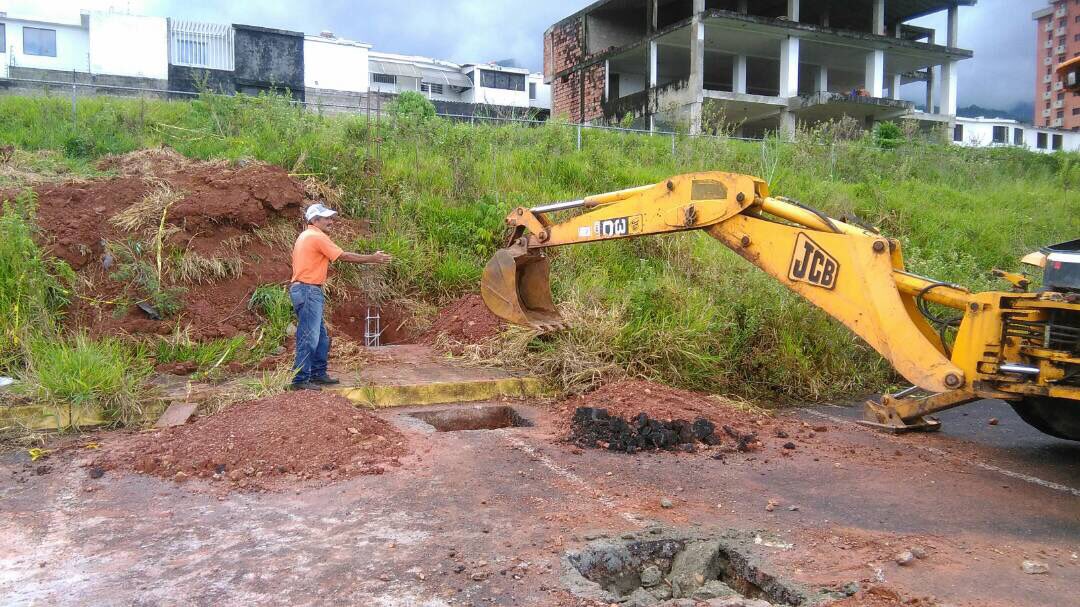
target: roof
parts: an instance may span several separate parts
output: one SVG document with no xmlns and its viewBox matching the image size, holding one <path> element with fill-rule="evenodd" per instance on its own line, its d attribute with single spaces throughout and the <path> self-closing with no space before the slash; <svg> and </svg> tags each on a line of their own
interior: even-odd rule
<svg viewBox="0 0 1080 607">
<path fill-rule="evenodd" d="M 418 65 L 414 62 L 407 59 L 399 60 L 386 60 L 381 58 L 371 57 L 369 61 L 369 71 L 373 73 L 413 78 L 419 78 L 425 82 L 469 88 L 473 87 L 473 81 L 459 71 L 450 69 L 440 69 L 434 64 L 430 66 Z"/>
</svg>

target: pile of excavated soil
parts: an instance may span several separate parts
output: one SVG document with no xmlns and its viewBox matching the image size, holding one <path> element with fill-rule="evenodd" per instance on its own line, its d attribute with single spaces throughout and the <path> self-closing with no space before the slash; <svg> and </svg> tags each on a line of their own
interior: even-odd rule
<svg viewBox="0 0 1080 607">
<path fill-rule="evenodd" d="M 440 310 L 431 326 L 419 339 L 420 343 L 433 344 L 442 336 L 454 344 L 474 344 L 479 343 L 499 333 L 504 323 L 487 308 L 479 294 L 470 294 L 459 298 Z"/>
<path fill-rule="evenodd" d="M 647 421 L 675 422 L 680 420 L 691 426 L 698 419 L 706 420 L 714 426 L 716 435 L 722 444 L 744 451 L 758 448 L 775 421 L 766 417 L 734 409 L 707 395 L 670 387 L 639 379 L 626 379 L 606 384 L 595 390 L 585 394 L 568 398 L 555 404 L 559 414 L 558 426 L 562 434 L 572 441 L 582 436 L 580 419 L 575 430 L 575 417 L 582 408 L 603 410 L 608 417 L 621 419 L 630 426 L 635 426 L 634 419 L 644 412 Z M 667 423 L 668 428 L 680 425 Z M 616 421 L 612 426 L 620 426 Z"/>
<path fill-rule="evenodd" d="M 328 392 L 300 391 L 236 404 L 217 414 L 197 419 L 189 424 L 126 437 L 116 444 L 108 446 L 95 465 L 107 469 L 129 470 L 180 481 L 196 478 L 212 480 L 229 489 L 275 489 L 298 483 L 323 484 L 362 475 L 382 474 L 386 465 L 395 466 L 408 451 L 407 439 L 388 422 L 366 411 L 358 409 L 342 396 Z"/>
<path fill-rule="evenodd" d="M 717 445 L 722 440 L 715 434 L 716 426 L 701 416 L 691 421 L 677 419 L 668 421 L 653 419 L 643 412 L 629 420 L 616 416 L 611 416 L 607 410 L 588 407 L 578 407 L 572 418 L 570 440 L 579 446 L 591 448 L 605 448 L 609 450 L 630 453 L 660 449 L 696 452 L 696 444 Z"/>
<path fill-rule="evenodd" d="M 306 196 L 304 188 L 282 168 L 259 162 L 238 163 L 193 161 L 167 149 L 145 150 L 103 160 L 99 167 L 119 174 L 107 179 L 38 186 L 37 218 L 45 251 L 69 263 L 81 278 L 67 321 L 94 334 L 143 333 L 169 334 L 179 326 L 187 328 L 194 339 L 229 337 L 254 330 L 260 322 L 258 314 L 248 308 L 249 298 L 258 285 L 286 282 L 290 276 L 291 240 L 299 233 Z M 180 313 L 157 321 L 130 301 L 146 294 L 133 292 L 130 280 L 122 282 L 114 278 L 123 262 L 105 248 L 107 243 L 136 250 L 152 266 L 157 265 L 153 242 L 159 227 L 161 211 L 146 212 L 144 228 L 133 232 L 120 228 L 111 219 L 164 188 L 177 193 L 165 213 L 163 252 L 163 284 L 179 290 Z M 186 282 L 169 269 L 171 259 L 199 256 L 204 260 L 229 260 L 235 270 L 225 277 Z M 365 222 L 341 220 L 332 236 L 344 240 L 368 230 Z"/>
</svg>

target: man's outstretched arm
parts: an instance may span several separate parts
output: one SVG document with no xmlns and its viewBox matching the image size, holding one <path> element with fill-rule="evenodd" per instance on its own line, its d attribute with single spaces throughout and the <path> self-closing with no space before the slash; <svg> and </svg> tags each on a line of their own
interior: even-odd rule
<svg viewBox="0 0 1080 607">
<path fill-rule="evenodd" d="M 393 260 L 392 256 L 381 251 L 378 251 L 372 254 L 361 254 L 350 252 L 343 252 L 336 260 L 358 264 L 366 264 L 383 265 L 388 264 Z"/>
</svg>

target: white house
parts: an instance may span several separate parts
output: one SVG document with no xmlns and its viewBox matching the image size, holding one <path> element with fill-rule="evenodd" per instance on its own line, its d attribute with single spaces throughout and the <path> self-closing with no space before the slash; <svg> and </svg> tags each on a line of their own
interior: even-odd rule
<svg viewBox="0 0 1080 607">
<path fill-rule="evenodd" d="M 8 77 L 8 67 L 21 67 L 65 71 L 89 72 L 90 67 L 89 14 L 84 13 L 67 20 L 56 20 L 44 21 L 30 16 L 22 17 L 0 12 L 0 70 L 0 76 Z"/>
<path fill-rule="evenodd" d="M 308 90 L 315 89 L 353 93 L 366 93 L 369 89 L 369 51 L 372 45 L 336 37 L 332 32 L 324 31 L 317 36 L 307 35 L 304 40 L 304 68 L 305 86 Z"/>
<path fill-rule="evenodd" d="M 969 147 L 994 147 L 1017 146 L 1026 148 L 1032 151 L 1049 153 L 1060 150 L 1069 151 L 1080 151 L 1080 132 L 1028 125 L 1009 119 L 956 117 L 951 138 L 954 144 Z"/>
<path fill-rule="evenodd" d="M 168 20 L 163 17 L 152 17 L 109 12 L 96 11 L 89 14 L 89 69 L 90 73 L 164 80 L 168 78 L 169 47 L 168 42 Z"/>
<path fill-rule="evenodd" d="M 530 73 L 527 78 L 527 84 L 529 96 L 529 107 L 550 110 L 551 106 L 551 88 L 550 84 L 544 83 L 543 73 Z"/>
<path fill-rule="evenodd" d="M 463 73 L 467 75 L 474 84 L 473 88 L 468 91 L 463 100 L 471 103 L 523 108 L 530 107 L 527 82 L 529 74 L 527 69 L 511 67 L 505 67 L 495 64 L 482 64 L 478 65 L 464 65 L 461 69 Z"/>
<path fill-rule="evenodd" d="M 370 88 L 372 92 L 399 94 L 406 91 L 421 92 L 431 99 L 435 100 L 461 102 L 468 100 L 465 93 L 473 87 L 473 82 L 462 71 L 460 66 L 454 63 L 425 57 L 370 51 L 369 56 Z"/>
</svg>

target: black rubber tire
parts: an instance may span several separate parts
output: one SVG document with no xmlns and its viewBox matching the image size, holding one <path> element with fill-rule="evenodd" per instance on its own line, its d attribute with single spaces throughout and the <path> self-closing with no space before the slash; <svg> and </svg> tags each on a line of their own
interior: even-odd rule
<svg viewBox="0 0 1080 607">
<path fill-rule="evenodd" d="M 1034 396 L 1029 396 L 1020 401 L 1014 401 L 1009 403 L 1023 421 L 1042 432 L 1049 435 L 1067 440 L 1080 441 L 1080 403 L 1069 399 Z"/>
</svg>

